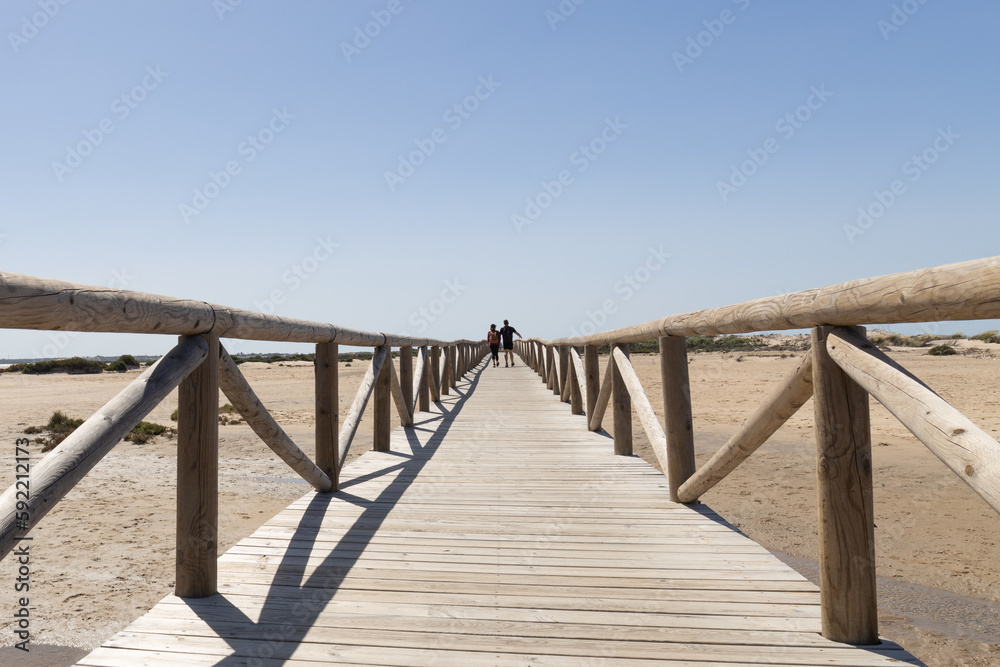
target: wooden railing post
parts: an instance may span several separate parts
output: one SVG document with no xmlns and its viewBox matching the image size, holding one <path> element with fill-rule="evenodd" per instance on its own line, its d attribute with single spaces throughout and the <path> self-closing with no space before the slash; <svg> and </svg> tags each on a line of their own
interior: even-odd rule
<svg viewBox="0 0 1000 667">
<path fill-rule="evenodd" d="M 584 378 L 578 377 L 577 366 L 571 358 L 570 360 L 568 374 L 570 381 L 570 392 L 571 414 L 577 415 L 581 415 L 585 414 L 583 402 L 583 397 L 580 385 L 584 382 Z"/>
<path fill-rule="evenodd" d="M 403 346 L 399 348 L 399 382 L 401 391 L 412 423 L 413 413 L 413 350 L 412 346 Z"/>
<path fill-rule="evenodd" d="M 422 412 L 428 412 L 430 409 L 430 387 L 432 382 L 431 377 L 431 358 L 427 346 L 421 346 L 419 353 L 423 359 L 424 363 L 423 372 L 420 385 L 418 389 L 418 410 Z"/>
<path fill-rule="evenodd" d="M 566 344 L 558 346 L 559 356 L 559 377 L 560 381 L 559 394 L 561 401 L 566 402 L 570 400 L 570 388 L 568 383 L 569 377 L 569 371 L 570 359 L 569 348 Z"/>
<path fill-rule="evenodd" d="M 380 370 L 374 386 L 373 427 L 373 451 L 390 451 L 391 415 L 392 404 L 391 387 L 391 372 L 389 366 L 392 362 L 391 355 L 391 348 L 386 347 L 386 358 Z"/>
<path fill-rule="evenodd" d="M 552 390 L 554 394 L 558 395 L 562 392 L 559 382 L 560 378 L 558 372 L 558 358 L 556 350 L 556 346 L 551 345 L 547 346 L 548 366 L 548 377 L 547 388 Z"/>
<path fill-rule="evenodd" d="M 452 385 L 451 380 L 453 346 L 448 345 L 443 348 L 443 362 L 441 371 L 440 390 L 440 394 L 445 396 L 450 394 L 450 389 Z"/>
<path fill-rule="evenodd" d="M 869 405 L 867 393 L 849 377 L 828 355 L 826 339 L 833 327 L 815 327 L 812 331 L 813 381 L 817 446 L 818 516 L 821 595 L 822 634 L 829 639 L 850 644 L 874 644 L 879 643 L 875 579 L 874 527 Z M 864 328 L 855 329 L 863 339 Z"/>
<path fill-rule="evenodd" d="M 633 453 L 631 399 L 626 385 L 616 364 L 613 359 L 610 368 L 612 375 L 613 432 L 614 446 L 615 455 L 631 456 Z M 611 346 L 611 350 L 617 347 L 628 357 L 629 351 L 629 344 L 616 344 Z"/>
<path fill-rule="evenodd" d="M 178 597 L 206 597 L 217 593 L 218 505 L 218 466 L 219 336 L 208 334 L 203 336 L 209 346 L 208 357 L 179 385 L 178 404 L 176 562 L 175 593 Z"/>
<path fill-rule="evenodd" d="M 587 402 L 586 409 L 586 414 L 589 420 L 593 415 L 600 391 L 600 376 L 597 345 L 585 345 L 584 350 L 585 381 Z"/>
<path fill-rule="evenodd" d="M 320 343 L 316 345 L 315 368 L 315 388 L 316 422 L 315 431 L 316 465 L 330 478 L 332 485 L 331 492 L 339 491 L 339 402 L 338 343 Z"/>
<path fill-rule="evenodd" d="M 661 381 L 664 405 L 667 458 L 667 472 L 671 501 L 679 502 L 677 494 L 680 487 L 695 471 L 694 443 L 686 341 L 684 337 L 667 336 L 659 338 Z"/>
<path fill-rule="evenodd" d="M 436 345 L 431 347 L 430 364 L 430 371 L 429 375 L 430 381 L 429 385 L 430 391 L 430 400 L 438 403 L 441 399 L 441 386 L 440 357 L 441 347 Z"/>
</svg>

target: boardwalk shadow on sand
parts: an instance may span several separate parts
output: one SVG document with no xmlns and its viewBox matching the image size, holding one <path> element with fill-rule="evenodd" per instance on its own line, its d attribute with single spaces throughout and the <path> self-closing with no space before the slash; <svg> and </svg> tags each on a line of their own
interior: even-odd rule
<svg viewBox="0 0 1000 667">
<path fill-rule="evenodd" d="M 189 608 L 232 648 L 233 654 L 218 660 L 217 666 L 267 665 L 271 667 L 282 664 L 291 657 L 377 532 L 393 507 L 443 442 L 453 422 L 474 390 L 485 366 L 479 365 L 457 383 L 450 396 L 443 396 L 437 405 L 443 414 L 420 414 L 413 429 L 403 429 L 412 452 L 386 452 L 399 458 L 399 462 L 374 472 L 345 481 L 336 494 L 314 494 L 298 525 L 274 577 L 256 623 L 221 593 L 206 598 L 182 600 Z M 310 575 L 306 578 L 307 558 L 300 555 L 312 552 L 328 507 L 337 502 L 349 502 L 363 509 L 362 513 Z M 352 487 L 387 474 L 397 475 L 373 501 L 351 494 Z M 429 437 L 422 444 L 415 430 L 430 432 Z M 297 592 L 300 601 L 289 608 L 289 598 Z"/>
</svg>

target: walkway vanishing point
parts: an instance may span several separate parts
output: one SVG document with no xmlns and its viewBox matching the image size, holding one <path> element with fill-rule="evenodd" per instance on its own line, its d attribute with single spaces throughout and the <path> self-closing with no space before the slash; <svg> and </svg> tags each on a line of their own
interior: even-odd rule
<svg viewBox="0 0 1000 667">
<path fill-rule="evenodd" d="M 460 379 L 452 393 L 415 416 L 414 427 L 392 431 L 390 452 L 369 452 L 341 471 L 341 490 L 333 495 L 310 492 L 218 559 L 218 595 L 183 599 L 171 595 L 78 664 L 93 667 L 276 665 L 585 665 L 885 665 L 916 661 L 895 644 L 856 648 L 820 636 L 820 590 L 702 505 L 670 503 L 666 477 L 639 458 L 614 455 L 610 436 L 587 430 L 585 417 L 575 414 L 526 366 L 494 369 L 482 361 Z"/>
</svg>

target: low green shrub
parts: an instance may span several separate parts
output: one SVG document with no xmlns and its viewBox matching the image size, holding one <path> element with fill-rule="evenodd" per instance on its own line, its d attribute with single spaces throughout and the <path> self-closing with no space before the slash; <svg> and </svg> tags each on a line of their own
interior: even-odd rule
<svg viewBox="0 0 1000 667">
<path fill-rule="evenodd" d="M 950 346 L 942 344 L 931 348 L 928 352 L 929 355 L 936 356 L 944 356 L 953 355 L 957 354 L 956 350 Z"/>
<path fill-rule="evenodd" d="M 105 366 L 101 361 L 90 360 L 79 357 L 73 357 L 68 359 L 48 360 L 24 364 L 21 372 L 28 374 L 46 374 L 54 372 L 64 372 L 74 374 L 84 374 L 99 373 L 103 371 Z"/>
</svg>

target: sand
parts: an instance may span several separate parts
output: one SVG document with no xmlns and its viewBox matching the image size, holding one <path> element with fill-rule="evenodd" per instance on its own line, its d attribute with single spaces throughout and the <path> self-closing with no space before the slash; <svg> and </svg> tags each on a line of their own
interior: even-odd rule
<svg viewBox="0 0 1000 667">
<path fill-rule="evenodd" d="M 880 631 L 931 665 L 987 665 L 1000 661 L 1000 572 L 994 566 L 1000 556 L 1000 517 L 874 401 L 872 406 L 877 562 L 880 585 Z M 32 532 L 32 643 L 91 649 L 113 635 L 173 590 L 175 440 L 162 438 L 144 445 L 121 442 Z M 702 500 L 763 546 L 781 553 L 807 575 L 816 557 L 816 508 L 811 401 L 765 445 Z M 786 353 L 692 354 L 690 368 L 698 463 L 704 462 L 796 364 L 801 352 Z M 220 554 L 310 489 L 243 424 L 220 426 Z M 44 424 L 55 409 L 74 417 L 88 417 L 139 373 L 133 370 L 125 374 L 28 376 L 0 373 L 0 438 L 11 446 L 0 449 L 0 481 L 5 487 L 14 481 L 13 443 L 27 425 Z M 977 345 L 981 352 L 949 357 L 929 357 L 920 349 L 893 351 L 894 357 L 995 438 L 1000 430 L 1000 397 L 995 379 L 1000 371 L 1000 346 Z M 241 368 L 272 413 L 307 453 L 312 454 L 313 406 L 312 365 L 306 361 L 280 364 L 244 364 Z M 633 361 L 657 413 L 662 413 L 656 356 L 635 354 Z M 341 363 L 341 415 L 345 413 L 368 362 Z M 177 404 L 174 393 L 146 419 L 167 425 Z M 371 446 L 370 414 L 363 423 L 350 458 Z M 635 452 L 655 464 L 639 423 L 634 423 Z M 0 585 L 0 609 L 13 609 L 16 600 L 11 585 Z M 0 563 L 0 582 L 14 581 L 14 565 L 9 558 Z M 9 623 L 0 632 L 0 646 L 14 643 Z"/>
</svg>

